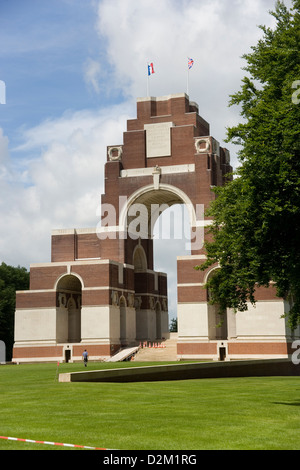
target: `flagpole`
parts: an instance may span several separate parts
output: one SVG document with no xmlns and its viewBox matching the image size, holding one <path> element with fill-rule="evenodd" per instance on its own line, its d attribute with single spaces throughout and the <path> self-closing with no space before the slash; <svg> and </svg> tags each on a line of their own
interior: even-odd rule
<svg viewBox="0 0 300 470">
<path fill-rule="evenodd" d="M 150 83 L 149 77 L 154 73 L 154 67 L 152 62 L 147 64 L 147 97 L 150 97 L 150 87 L 149 83 Z"/>
<path fill-rule="evenodd" d="M 189 66 L 187 69 L 187 94 L 189 97 Z"/>
<path fill-rule="evenodd" d="M 189 97 L 189 71 L 192 67 L 194 63 L 194 60 L 188 57 L 188 61 L 187 74 L 187 94 Z"/>
<path fill-rule="evenodd" d="M 148 67 L 147 70 L 147 97 L 151 96 L 149 94 L 149 78 Z"/>
</svg>

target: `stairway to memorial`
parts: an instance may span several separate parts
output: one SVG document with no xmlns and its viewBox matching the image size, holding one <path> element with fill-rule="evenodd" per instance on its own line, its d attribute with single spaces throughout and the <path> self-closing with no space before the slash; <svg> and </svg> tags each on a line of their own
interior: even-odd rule
<svg viewBox="0 0 300 470">
<path fill-rule="evenodd" d="M 170 333 L 170 337 L 169 339 L 157 342 L 147 342 L 147 347 L 141 347 L 136 355 L 135 354 L 134 361 L 137 362 L 148 362 L 177 361 L 177 345 L 178 333 Z"/>
</svg>

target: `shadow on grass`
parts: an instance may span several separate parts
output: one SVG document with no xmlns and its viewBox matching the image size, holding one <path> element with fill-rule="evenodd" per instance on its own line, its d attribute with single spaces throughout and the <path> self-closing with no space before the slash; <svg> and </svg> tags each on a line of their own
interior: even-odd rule
<svg viewBox="0 0 300 470">
<path fill-rule="evenodd" d="M 300 406 L 300 401 L 296 402 L 274 402 L 274 404 L 282 405 L 295 406 Z"/>
</svg>

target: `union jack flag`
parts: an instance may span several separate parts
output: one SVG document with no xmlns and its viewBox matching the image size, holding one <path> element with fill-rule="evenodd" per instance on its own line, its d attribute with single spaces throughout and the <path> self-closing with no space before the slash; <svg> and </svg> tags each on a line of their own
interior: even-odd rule
<svg viewBox="0 0 300 470">
<path fill-rule="evenodd" d="M 188 68 L 191 69 L 194 64 L 194 60 L 190 58 L 188 58 Z"/>
</svg>

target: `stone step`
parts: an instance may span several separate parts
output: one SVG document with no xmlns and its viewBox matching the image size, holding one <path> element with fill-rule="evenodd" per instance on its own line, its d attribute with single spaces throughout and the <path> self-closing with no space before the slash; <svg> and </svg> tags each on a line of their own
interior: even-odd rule
<svg viewBox="0 0 300 470">
<path fill-rule="evenodd" d="M 166 361 L 177 361 L 177 338 L 172 338 L 166 340 L 159 343 L 153 343 L 158 346 L 150 347 L 144 347 L 140 348 L 138 352 L 134 357 L 134 361 L 141 362 L 146 362 L 151 361 L 155 362 Z"/>
</svg>

